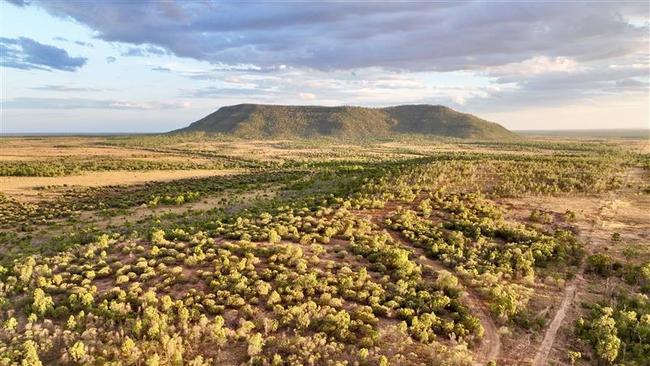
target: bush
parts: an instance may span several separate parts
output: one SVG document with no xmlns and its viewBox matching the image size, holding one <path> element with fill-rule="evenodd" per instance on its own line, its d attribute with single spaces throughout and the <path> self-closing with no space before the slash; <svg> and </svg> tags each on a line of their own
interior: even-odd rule
<svg viewBox="0 0 650 366">
<path fill-rule="evenodd" d="M 613 259 L 608 255 L 599 253 L 591 255 L 587 258 L 588 270 L 602 276 L 607 277 L 611 276 L 613 271 L 614 263 Z"/>
<path fill-rule="evenodd" d="M 37 350 L 36 343 L 32 340 L 27 340 L 23 345 L 22 357 L 21 366 L 42 366 L 42 363 L 39 357 Z"/>
<path fill-rule="evenodd" d="M 86 347 L 84 343 L 80 341 L 78 341 L 74 343 L 74 344 L 68 351 L 68 353 L 73 361 L 80 363 L 84 358 L 86 355 Z"/>
<path fill-rule="evenodd" d="M 31 308 L 33 313 L 41 316 L 46 314 L 46 312 L 51 311 L 53 308 L 54 303 L 52 297 L 46 295 L 44 291 L 40 288 L 35 288 L 33 295 L 33 300 Z"/>
</svg>

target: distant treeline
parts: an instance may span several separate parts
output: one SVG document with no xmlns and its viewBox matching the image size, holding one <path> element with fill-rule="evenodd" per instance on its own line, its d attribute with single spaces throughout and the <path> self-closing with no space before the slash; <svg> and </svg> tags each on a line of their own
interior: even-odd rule
<svg viewBox="0 0 650 366">
<path fill-rule="evenodd" d="M 583 137 L 587 138 L 592 137 L 608 137 L 631 138 L 650 138 L 650 129 L 586 129 L 584 130 L 525 130 L 513 131 L 521 135 L 534 136 L 577 137 Z"/>
<path fill-rule="evenodd" d="M 224 163 L 219 161 L 211 162 L 175 161 L 162 161 L 115 159 L 82 160 L 62 159 L 55 159 L 44 161 L 0 161 L 0 176 L 34 176 L 47 177 L 73 175 L 85 171 L 102 171 L 125 170 L 131 171 L 152 170 L 173 170 L 196 169 L 220 169 L 225 168 Z"/>
</svg>

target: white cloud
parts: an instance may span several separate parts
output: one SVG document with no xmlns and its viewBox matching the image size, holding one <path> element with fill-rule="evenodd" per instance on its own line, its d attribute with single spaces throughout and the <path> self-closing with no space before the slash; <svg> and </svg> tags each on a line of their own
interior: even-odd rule
<svg viewBox="0 0 650 366">
<path fill-rule="evenodd" d="M 466 101 L 465 97 L 461 95 L 457 95 L 457 96 L 452 97 L 452 100 L 456 103 L 460 105 L 465 105 Z"/>
<path fill-rule="evenodd" d="M 488 75 L 495 76 L 520 75 L 535 75 L 553 72 L 571 72 L 583 70 L 585 66 L 581 66 L 575 59 L 559 56 L 554 58 L 550 58 L 546 56 L 537 56 L 520 62 L 510 63 L 498 66 L 490 67 L 485 69 Z"/>
<path fill-rule="evenodd" d="M 171 109 L 185 108 L 192 105 L 188 103 L 166 102 L 146 101 L 148 102 L 138 102 L 119 100 L 90 99 L 82 98 L 46 98 L 24 97 L 15 98 L 1 101 L 3 108 L 8 109 L 58 109 L 62 110 L 81 109 L 97 109 L 138 110 L 148 110 Z"/>
<path fill-rule="evenodd" d="M 316 99 L 316 95 L 312 93 L 304 93 L 300 92 L 299 95 L 300 99 L 307 100 L 312 100 Z"/>
</svg>

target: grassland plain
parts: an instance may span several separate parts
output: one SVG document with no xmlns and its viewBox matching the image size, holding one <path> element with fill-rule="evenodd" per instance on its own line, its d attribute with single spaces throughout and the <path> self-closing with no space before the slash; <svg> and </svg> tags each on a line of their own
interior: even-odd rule
<svg viewBox="0 0 650 366">
<path fill-rule="evenodd" d="M 0 163 L 0 364 L 229 365 L 464 365 L 601 364 L 646 365 L 650 363 L 650 217 L 650 152 L 647 140 L 536 138 L 499 142 L 431 138 L 408 135 L 372 139 L 248 140 L 196 133 L 180 135 L 97 137 L 3 138 Z M 97 176 L 111 176 L 100 184 L 86 184 Z"/>
</svg>

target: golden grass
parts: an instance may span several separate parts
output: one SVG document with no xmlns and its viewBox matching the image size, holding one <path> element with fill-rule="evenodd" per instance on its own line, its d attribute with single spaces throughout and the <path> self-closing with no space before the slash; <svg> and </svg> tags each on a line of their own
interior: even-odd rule
<svg viewBox="0 0 650 366">
<path fill-rule="evenodd" d="M 61 186 L 65 185 L 70 186 L 91 187 L 117 185 L 130 185 L 143 183 L 153 181 L 169 181 L 179 179 L 231 175 L 242 171 L 234 169 L 226 170 L 209 170 L 195 169 L 193 170 L 163 170 L 141 171 L 111 171 L 87 172 L 81 175 L 54 177 L 0 177 L 0 192 L 20 200 L 29 201 L 37 199 L 42 199 L 43 192 L 34 188 L 48 186 Z M 48 193 L 53 194 L 54 190 L 48 189 Z"/>
</svg>

